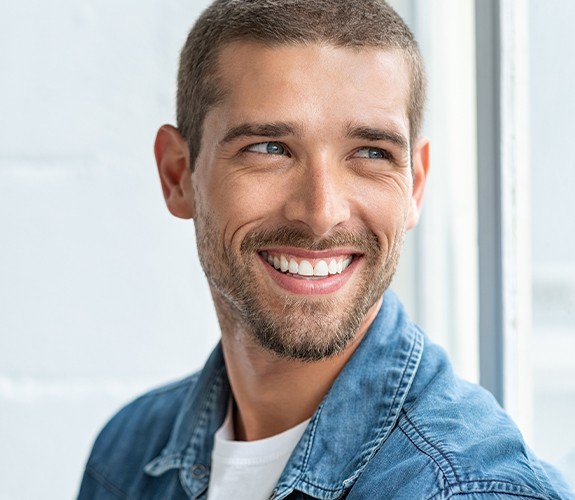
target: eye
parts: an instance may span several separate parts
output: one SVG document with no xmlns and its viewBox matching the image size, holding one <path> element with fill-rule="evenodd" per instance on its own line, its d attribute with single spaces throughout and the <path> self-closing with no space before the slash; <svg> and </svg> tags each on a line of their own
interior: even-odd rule
<svg viewBox="0 0 575 500">
<path fill-rule="evenodd" d="M 247 151 L 265 154 L 278 155 L 282 155 L 287 153 L 286 149 L 281 143 L 277 142 L 263 142 L 248 146 L 245 150 Z"/>
<path fill-rule="evenodd" d="M 356 150 L 352 157 L 361 158 L 390 160 L 392 157 L 390 153 L 384 149 L 371 147 L 363 147 Z"/>
</svg>

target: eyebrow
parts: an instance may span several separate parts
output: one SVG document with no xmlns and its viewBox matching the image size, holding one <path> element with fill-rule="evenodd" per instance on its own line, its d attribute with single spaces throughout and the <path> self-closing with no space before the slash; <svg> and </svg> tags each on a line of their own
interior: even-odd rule
<svg viewBox="0 0 575 500">
<path fill-rule="evenodd" d="M 242 137 L 249 137 L 254 136 L 275 138 L 290 135 L 300 135 L 298 126 L 288 122 L 256 123 L 246 122 L 233 127 L 227 130 L 223 138 L 220 142 L 220 146 Z M 405 150 L 409 149 L 409 141 L 400 133 L 384 129 L 366 126 L 355 126 L 350 124 L 347 128 L 346 136 L 349 138 L 366 140 L 371 141 L 388 141 L 396 145 Z"/>
<path fill-rule="evenodd" d="M 409 149 L 409 140 L 400 133 L 383 129 L 364 126 L 357 126 L 349 125 L 346 136 L 349 138 L 360 139 L 371 141 L 387 141 L 395 144 L 405 150 Z"/>
<path fill-rule="evenodd" d="M 258 136 L 269 137 L 280 137 L 288 135 L 298 135 L 298 127 L 292 124 L 284 122 L 275 122 L 273 123 L 243 123 L 228 130 L 226 132 L 223 138 L 220 142 L 221 145 L 231 142 L 242 137 Z"/>
</svg>

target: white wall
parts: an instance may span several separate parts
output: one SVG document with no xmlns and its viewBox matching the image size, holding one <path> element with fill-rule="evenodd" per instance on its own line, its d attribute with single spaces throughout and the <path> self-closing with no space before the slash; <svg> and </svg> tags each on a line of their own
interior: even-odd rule
<svg viewBox="0 0 575 500">
<path fill-rule="evenodd" d="M 174 220 L 164 207 L 151 148 L 158 125 L 174 120 L 175 74 L 179 49 L 196 15 L 207 2 L 166 1 L 27 0 L 0 3 L 0 500 L 73 499 L 94 434 L 121 403 L 147 388 L 184 375 L 199 367 L 217 339 L 217 326 L 204 279 L 196 259 L 192 223 Z"/>
</svg>

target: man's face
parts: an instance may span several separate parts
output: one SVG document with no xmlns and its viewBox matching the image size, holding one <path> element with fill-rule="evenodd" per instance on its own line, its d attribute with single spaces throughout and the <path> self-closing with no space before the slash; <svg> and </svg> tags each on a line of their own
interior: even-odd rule
<svg viewBox="0 0 575 500">
<path fill-rule="evenodd" d="M 198 158 L 192 176 L 194 214 L 199 254 L 219 312 L 239 323 L 262 345 L 283 356 L 309 360 L 319 359 L 340 352 L 353 338 L 391 280 L 397 264 L 405 230 L 415 225 L 427 166 L 422 166 L 421 157 L 426 155 L 427 145 L 415 147 L 413 173 L 411 168 L 407 103 L 409 92 L 409 71 L 400 53 L 375 49 L 347 49 L 323 45 L 266 47 L 244 41 L 224 48 L 219 61 L 219 75 L 226 91 L 224 100 L 207 114 Z"/>
</svg>

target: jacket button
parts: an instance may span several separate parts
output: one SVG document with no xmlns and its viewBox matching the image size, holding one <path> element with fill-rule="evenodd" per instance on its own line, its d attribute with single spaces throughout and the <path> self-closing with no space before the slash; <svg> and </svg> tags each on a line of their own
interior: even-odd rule
<svg viewBox="0 0 575 500">
<path fill-rule="evenodd" d="M 269 500 L 272 500 L 277 497 L 276 496 L 278 493 L 278 488 L 274 488 L 274 489 L 270 495 L 269 498 Z"/>
<path fill-rule="evenodd" d="M 196 479 L 200 479 L 206 476 L 207 472 L 207 470 L 205 466 L 201 464 L 196 464 L 191 467 L 190 472 L 193 478 Z"/>
</svg>

